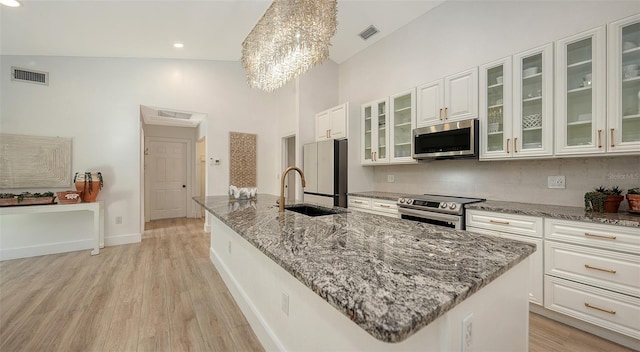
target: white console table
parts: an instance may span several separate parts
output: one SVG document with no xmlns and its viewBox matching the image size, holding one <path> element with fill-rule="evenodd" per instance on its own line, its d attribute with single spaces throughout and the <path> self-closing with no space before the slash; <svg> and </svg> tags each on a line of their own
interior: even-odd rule
<svg viewBox="0 0 640 352">
<path fill-rule="evenodd" d="M 104 201 L 98 201 L 90 203 L 66 204 L 38 205 L 26 206 L 0 207 L 0 216 L 11 215 L 20 215 L 44 213 L 72 212 L 83 211 L 90 211 L 93 215 L 93 231 L 94 247 L 90 255 L 95 255 L 99 254 L 100 248 L 104 248 Z"/>
</svg>

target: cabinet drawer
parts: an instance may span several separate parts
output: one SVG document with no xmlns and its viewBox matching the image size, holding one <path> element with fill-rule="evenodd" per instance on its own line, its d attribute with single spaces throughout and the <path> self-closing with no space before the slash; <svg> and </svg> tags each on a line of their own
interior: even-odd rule
<svg viewBox="0 0 640 352">
<path fill-rule="evenodd" d="M 545 219 L 545 239 L 548 239 L 596 247 L 602 249 L 610 249 L 618 251 L 623 251 L 635 254 L 640 252 L 640 228 L 636 228 L 610 225 L 551 219 Z"/>
<path fill-rule="evenodd" d="M 372 209 L 377 211 L 389 213 L 398 213 L 398 207 L 396 202 L 377 199 L 373 199 L 371 200 L 372 204 Z"/>
<path fill-rule="evenodd" d="M 473 210 L 466 211 L 466 222 L 467 226 L 482 228 L 502 232 L 542 238 L 543 230 L 543 218 L 513 214 L 502 213 Z"/>
<path fill-rule="evenodd" d="M 371 207 L 371 199 L 367 198 L 357 197 L 353 197 L 349 196 L 349 204 L 348 202 L 349 207 L 361 208 L 365 208 L 370 209 Z"/>
<path fill-rule="evenodd" d="M 550 309 L 573 317 L 637 339 L 640 338 L 640 299 L 633 297 L 554 277 L 549 275 L 545 275 L 545 308 Z"/>
<path fill-rule="evenodd" d="M 556 276 L 635 296 L 640 298 L 640 256 L 561 243 L 547 240 L 545 244 L 545 273 Z"/>
</svg>

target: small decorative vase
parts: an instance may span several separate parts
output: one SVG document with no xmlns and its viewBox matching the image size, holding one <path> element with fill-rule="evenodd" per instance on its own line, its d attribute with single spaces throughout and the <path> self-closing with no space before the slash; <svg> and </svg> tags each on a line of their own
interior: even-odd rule
<svg viewBox="0 0 640 352">
<path fill-rule="evenodd" d="M 629 209 L 628 211 L 631 212 L 636 213 L 640 213 L 640 194 L 627 194 L 626 197 L 628 201 Z"/>
<path fill-rule="evenodd" d="M 607 213 L 617 213 L 620 203 L 624 200 L 624 196 L 620 195 L 608 195 L 604 203 L 604 212 Z"/>
<path fill-rule="evenodd" d="M 76 173 L 74 179 L 76 190 L 82 194 L 82 202 L 95 202 L 98 195 L 101 189 L 103 184 L 102 180 L 102 176 L 100 172 L 86 172 L 84 173 Z"/>
</svg>

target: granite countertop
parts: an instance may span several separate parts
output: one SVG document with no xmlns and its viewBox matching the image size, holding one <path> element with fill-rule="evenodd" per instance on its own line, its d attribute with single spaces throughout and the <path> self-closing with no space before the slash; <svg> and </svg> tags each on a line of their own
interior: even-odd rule
<svg viewBox="0 0 640 352">
<path fill-rule="evenodd" d="M 311 217 L 289 211 L 280 214 L 274 205 L 278 196 L 259 195 L 256 201 L 230 201 L 227 196 L 219 196 L 193 199 L 296 278 L 374 337 L 385 342 L 400 342 L 431 322 L 504 273 L 535 251 L 534 245 L 492 236 L 487 236 L 415 222 L 354 211 L 329 216 Z"/>
<path fill-rule="evenodd" d="M 580 221 L 606 224 L 630 227 L 640 227 L 640 216 L 625 212 L 613 213 L 595 213 L 585 212 L 584 207 L 577 207 L 523 203 L 499 201 L 491 201 L 489 200 L 484 202 L 471 204 L 466 205 L 466 209 L 472 209 L 532 216 L 550 218 Z"/>
</svg>

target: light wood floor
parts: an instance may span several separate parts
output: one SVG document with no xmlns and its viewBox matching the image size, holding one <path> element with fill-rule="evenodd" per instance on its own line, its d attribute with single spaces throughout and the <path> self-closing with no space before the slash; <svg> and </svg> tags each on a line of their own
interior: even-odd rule
<svg viewBox="0 0 640 352">
<path fill-rule="evenodd" d="M 143 243 L 104 248 L 98 256 L 89 256 L 90 250 L 0 262 L 0 351 L 264 351 L 208 257 L 209 236 L 202 231 L 202 221 L 192 219 L 171 219 L 151 222 L 143 235 Z M 574 351 L 629 351 L 623 347 L 535 314 L 530 314 L 530 352 Z"/>
</svg>

